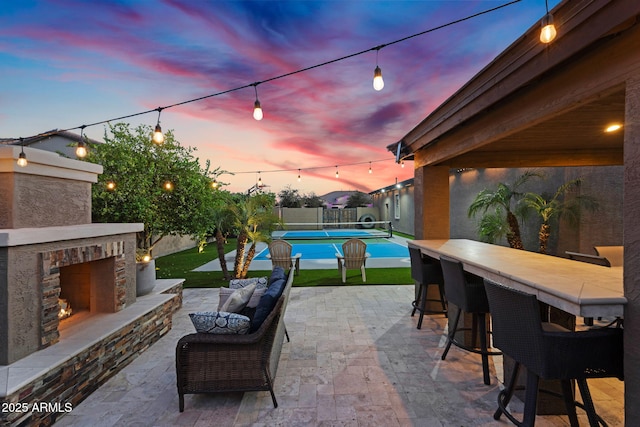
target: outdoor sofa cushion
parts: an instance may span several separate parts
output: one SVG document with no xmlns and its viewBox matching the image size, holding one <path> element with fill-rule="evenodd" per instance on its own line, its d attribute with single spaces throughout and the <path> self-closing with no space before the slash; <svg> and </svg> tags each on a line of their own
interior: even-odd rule
<svg viewBox="0 0 640 427">
<path fill-rule="evenodd" d="M 270 313 L 275 305 L 278 299 L 282 294 L 286 285 L 287 281 L 285 277 L 277 278 L 273 281 L 272 281 L 264 294 L 261 298 L 254 315 L 252 319 L 250 332 L 252 333 L 258 330 L 264 321 Z"/>
<path fill-rule="evenodd" d="M 229 283 L 229 289 L 237 289 L 242 288 L 254 283 L 256 284 L 256 289 L 266 288 L 268 284 L 268 279 L 265 275 L 265 277 L 261 277 L 241 279 L 231 279 Z"/>
</svg>

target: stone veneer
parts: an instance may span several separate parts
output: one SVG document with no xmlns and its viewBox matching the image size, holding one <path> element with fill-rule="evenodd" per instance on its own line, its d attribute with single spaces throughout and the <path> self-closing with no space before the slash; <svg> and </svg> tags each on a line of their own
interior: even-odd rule
<svg viewBox="0 0 640 427">
<path fill-rule="evenodd" d="M 0 425 L 39 426 L 51 425 L 60 417 L 77 405 L 154 343 L 167 333 L 172 328 L 172 316 L 182 305 L 182 280 L 178 280 L 162 293 L 175 295 L 162 304 L 158 305 L 112 333 L 75 354 L 28 383 L 1 399 L 1 403 L 12 403 L 28 411 L 0 412 Z M 53 410 L 38 411 L 33 409 L 35 404 L 49 403 Z M 66 344 L 62 339 L 58 346 Z"/>
<path fill-rule="evenodd" d="M 111 310 L 102 310 L 113 312 L 122 310 L 126 305 L 126 280 L 125 269 L 126 263 L 124 245 L 123 240 L 104 244 L 66 248 L 40 253 L 41 258 L 42 278 L 41 284 L 42 300 L 42 315 L 40 339 L 41 349 L 57 343 L 60 335 L 58 328 L 60 322 L 58 315 L 60 308 L 58 299 L 61 291 L 60 276 L 60 268 L 77 264 L 105 259 L 111 257 L 115 257 L 115 264 L 112 272 L 103 273 L 110 276 L 107 280 L 113 280 L 114 289 L 107 292 L 100 297 L 113 300 Z"/>
</svg>

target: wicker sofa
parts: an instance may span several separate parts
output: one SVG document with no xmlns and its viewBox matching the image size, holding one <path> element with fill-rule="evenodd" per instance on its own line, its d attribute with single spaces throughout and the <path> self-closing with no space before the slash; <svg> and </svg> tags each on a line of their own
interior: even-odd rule
<svg viewBox="0 0 640 427">
<path fill-rule="evenodd" d="M 176 370 L 180 412 L 184 411 L 184 394 L 228 392 L 233 391 L 270 391 L 274 407 L 278 406 L 273 387 L 285 334 L 284 317 L 290 291 L 293 281 L 294 269 L 290 269 L 286 277 L 286 282 L 282 294 L 277 300 L 274 307 L 256 331 L 243 335 L 222 335 L 203 333 L 195 333 L 184 336 L 178 341 L 176 348 Z"/>
</svg>

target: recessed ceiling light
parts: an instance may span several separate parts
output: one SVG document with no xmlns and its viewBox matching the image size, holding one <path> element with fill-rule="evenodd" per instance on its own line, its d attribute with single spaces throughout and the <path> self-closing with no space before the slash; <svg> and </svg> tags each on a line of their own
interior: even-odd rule
<svg viewBox="0 0 640 427">
<path fill-rule="evenodd" d="M 605 129 L 605 132 L 609 133 L 614 132 L 622 128 L 622 124 L 616 123 L 608 125 Z"/>
</svg>

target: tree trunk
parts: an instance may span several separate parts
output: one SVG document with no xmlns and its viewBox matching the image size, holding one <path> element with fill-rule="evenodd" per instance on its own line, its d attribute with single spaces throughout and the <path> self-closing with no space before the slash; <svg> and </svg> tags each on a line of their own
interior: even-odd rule
<svg viewBox="0 0 640 427">
<path fill-rule="evenodd" d="M 510 231 L 507 235 L 507 240 L 511 248 L 520 249 L 520 250 L 524 249 L 521 239 L 520 231 L 518 221 L 515 215 L 511 211 L 507 211 L 507 219 L 509 226 Z"/>
<path fill-rule="evenodd" d="M 242 278 L 241 275 L 243 267 L 243 263 L 245 251 L 246 243 L 247 245 L 248 236 L 245 231 L 241 231 L 237 238 L 237 250 L 235 259 L 234 264 L 234 278 Z"/>
<path fill-rule="evenodd" d="M 226 282 L 230 279 L 226 261 L 225 257 L 224 244 L 225 239 L 221 232 L 219 228 L 218 228 L 215 235 L 217 251 L 223 277 Z"/>
<path fill-rule="evenodd" d="M 550 225 L 548 224 L 543 223 L 540 228 L 539 233 L 539 252 L 546 255 L 547 251 L 548 242 L 550 235 Z"/>
<path fill-rule="evenodd" d="M 251 245 L 248 252 L 243 266 L 241 278 L 246 278 L 249 268 L 251 262 L 255 255 L 256 251 L 256 246 L 255 242 L 251 244 Z"/>
</svg>

